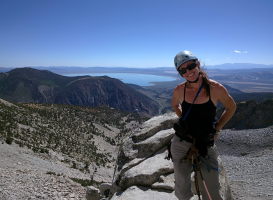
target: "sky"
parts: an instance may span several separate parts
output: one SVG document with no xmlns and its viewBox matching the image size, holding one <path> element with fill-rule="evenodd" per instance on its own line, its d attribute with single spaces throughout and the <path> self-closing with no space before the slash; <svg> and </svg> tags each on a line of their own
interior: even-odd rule
<svg viewBox="0 0 273 200">
<path fill-rule="evenodd" d="M 173 67 L 173 58 L 179 51 L 188 50 L 198 57 L 204 65 L 214 65 L 226 63 L 240 63 L 273 64 L 273 0 L 267 0 L 140 0 L 0 0 L 0 67 L 51 66 L 75 66 L 90 67 L 94 66 L 115 67 Z"/>
</svg>

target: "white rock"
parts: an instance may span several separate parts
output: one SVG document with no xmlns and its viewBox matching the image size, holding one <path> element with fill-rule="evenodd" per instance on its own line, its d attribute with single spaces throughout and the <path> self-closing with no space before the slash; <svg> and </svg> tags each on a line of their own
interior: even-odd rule
<svg viewBox="0 0 273 200">
<path fill-rule="evenodd" d="M 161 174 L 160 179 L 159 181 L 161 182 L 157 182 L 151 185 L 151 188 L 159 190 L 161 189 L 166 190 L 174 191 L 174 173 L 170 174 L 166 176 L 162 175 Z"/>
<path fill-rule="evenodd" d="M 156 133 L 160 131 L 161 130 L 171 128 L 173 124 L 173 122 L 177 120 L 177 118 L 176 114 L 172 112 L 173 113 L 167 113 L 163 115 L 156 116 L 150 119 L 143 123 L 143 124 L 139 130 L 139 131 L 134 134 L 133 139 L 134 142 L 139 142 L 154 135 Z"/>
<path fill-rule="evenodd" d="M 154 191 L 150 189 L 144 188 L 144 190 L 141 189 L 135 186 L 133 186 L 124 191 L 123 193 L 119 194 L 116 193 L 111 199 L 112 200 L 177 200 L 177 199 L 174 194 L 175 193 L 170 193 Z"/>
<path fill-rule="evenodd" d="M 133 185 L 138 185 L 147 186 L 151 185 L 157 181 L 162 174 L 168 174 L 173 172 L 173 165 L 171 161 L 165 159 L 166 153 L 167 152 L 163 152 L 145 160 L 136 166 L 132 168 L 125 172 L 121 179 L 119 186 L 123 188 L 127 188 Z"/>
<path fill-rule="evenodd" d="M 158 132 L 154 135 L 143 141 L 135 144 L 134 147 L 139 150 L 138 151 L 137 157 L 144 158 L 142 157 L 147 157 L 153 154 L 163 148 L 167 146 L 168 142 L 169 143 L 175 132 L 174 129 L 170 128 L 172 129 L 163 130 Z"/>
</svg>

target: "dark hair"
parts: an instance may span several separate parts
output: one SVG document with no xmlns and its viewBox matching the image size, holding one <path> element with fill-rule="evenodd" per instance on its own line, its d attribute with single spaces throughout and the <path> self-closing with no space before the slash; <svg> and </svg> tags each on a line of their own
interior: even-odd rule
<svg viewBox="0 0 273 200">
<path fill-rule="evenodd" d="M 210 94 L 210 82 L 207 74 L 204 70 L 200 68 L 200 73 L 203 80 L 204 87 L 207 95 L 209 96 Z"/>
</svg>

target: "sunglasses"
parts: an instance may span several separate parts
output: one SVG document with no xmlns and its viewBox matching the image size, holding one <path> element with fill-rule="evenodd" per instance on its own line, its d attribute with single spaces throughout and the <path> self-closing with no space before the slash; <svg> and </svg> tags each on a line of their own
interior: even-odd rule
<svg viewBox="0 0 273 200">
<path fill-rule="evenodd" d="M 179 69 L 178 70 L 178 71 L 180 75 L 184 75 L 187 71 L 187 70 L 191 70 L 197 67 L 197 64 L 195 63 L 191 63 L 193 64 L 190 64 L 183 68 Z"/>
</svg>

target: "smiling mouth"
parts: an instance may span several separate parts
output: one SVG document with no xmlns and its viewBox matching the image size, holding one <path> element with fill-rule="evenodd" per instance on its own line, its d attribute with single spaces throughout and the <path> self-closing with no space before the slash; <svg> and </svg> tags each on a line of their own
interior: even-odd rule
<svg viewBox="0 0 273 200">
<path fill-rule="evenodd" d="M 191 73 L 187 76 L 189 77 L 193 77 L 194 75 L 194 73 Z"/>
</svg>

